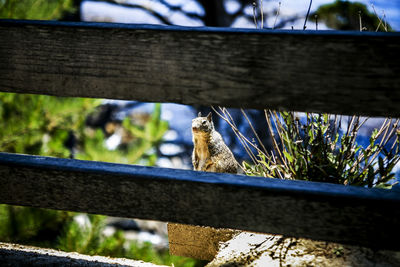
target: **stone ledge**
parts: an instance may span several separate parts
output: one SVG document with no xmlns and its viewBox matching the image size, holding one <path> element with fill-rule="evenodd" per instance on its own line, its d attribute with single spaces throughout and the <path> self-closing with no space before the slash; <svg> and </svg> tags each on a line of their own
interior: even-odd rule
<svg viewBox="0 0 400 267">
<path fill-rule="evenodd" d="M 212 260 L 218 252 L 220 243 L 230 240 L 234 234 L 240 231 L 229 229 L 218 229 L 211 227 L 207 227 L 172 223 L 168 223 L 168 233 L 170 252 L 173 255 L 189 257 L 204 260 Z"/>
<path fill-rule="evenodd" d="M 160 265 L 122 258 L 112 258 L 101 256 L 90 256 L 72 252 L 66 252 L 49 249 L 35 247 L 15 244 L 5 243 L 0 242 L 0 266 L 69 266 L 108 267 L 123 266 L 146 267 L 155 267 Z"/>
</svg>

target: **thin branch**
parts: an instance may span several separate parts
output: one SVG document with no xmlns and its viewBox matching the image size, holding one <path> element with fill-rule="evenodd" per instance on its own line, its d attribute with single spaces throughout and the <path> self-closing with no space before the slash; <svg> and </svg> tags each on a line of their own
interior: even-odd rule
<svg viewBox="0 0 400 267">
<path fill-rule="evenodd" d="M 221 118 L 226 122 L 227 122 L 232 129 L 246 151 L 252 160 L 254 164 L 257 164 L 257 160 L 256 157 L 249 146 L 249 144 L 255 148 L 260 154 L 264 154 L 261 150 L 246 138 L 238 129 L 232 118 L 227 110 L 224 108 L 219 107 L 221 113 L 217 111 L 214 107 L 212 107 L 213 111 Z M 224 115 L 220 114 L 223 113 Z"/>
<path fill-rule="evenodd" d="M 381 134 L 382 134 L 384 130 L 385 131 L 388 126 L 389 128 L 390 122 L 388 125 L 389 120 L 387 117 L 382 124 L 380 128 L 375 136 L 375 140 L 377 140 Z M 364 155 L 365 154 L 361 153 L 358 158 L 358 162 L 362 162 L 360 161 L 364 160 Z M 365 150 L 368 151 L 369 151 L 370 148 L 371 150 L 371 144 L 369 144 Z"/>
<path fill-rule="evenodd" d="M 389 141 L 394 135 L 395 134 L 396 134 L 398 124 L 399 124 L 400 119 L 398 119 L 393 123 L 392 128 L 392 129 L 387 136 L 386 140 L 385 141 L 382 145 L 382 148 L 386 146 Z"/>
<path fill-rule="evenodd" d="M 271 138 L 273 142 L 273 146 L 275 150 L 279 155 L 280 158 L 276 159 L 275 155 L 274 154 L 272 150 L 271 152 L 272 158 L 275 165 L 283 163 L 282 156 L 278 145 L 276 141 L 275 136 L 272 125 L 270 116 L 272 116 L 268 113 L 271 111 L 264 110 L 265 118 L 266 116 L 267 123 Z M 284 178 L 279 169 L 277 169 L 277 173 L 279 177 L 279 178 L 283 179 Z"/>
<path fill-rule="evenodd" d="M 229 119 L 223 118 L 223 115 L 219 114 L 216 110 L 215 112 L 222 118 L 230 125 L 236 136 L 239 140 L 246 151 L 246 152 L 249 156 L 253 162 L 253 164 L 257 164 L 257 160 L 255 156 L 254 155 L 251 150 L 243 139 L 242 137 L 241 139 L 240 132 L 227 120 Z M 240 163 L 239 165 L 241 166 Z"/>
<path fill-rule="evenodd" d="M 254 23 L 256 26 L 257 24 L 257 18 L 259 18 L 260 17 L 256 14 L 250 15 L 244 14 L 244 9 L 239 11 L 238 11 L 231 15 L 230 15 L 233 21 L 235 19 L 238 17 L 242 17 L 248 21 Z M 292 15 L 294 16 L 287 17 L 279 20 L 275 26 L 275 29 L 279 29 L 285 27 L 288 23 L 292 23 L 301 18 L 301 16 L 299 15 Z M 265 17 L 276 16 L 276 13 L 272 12 L 270 13 L 264 12 Z M 281 14 L 280 13 L 279 17 L 282 18 Z"/>
<path fill-rule="evenodd" d="M 279 4 L 275 18 L 273 26 L 272 30 L 273 29 L 275 29 L 276 25 L 277 19 L 280 13 L 281 3 L 280 1 Z"/>
<path fill-rule="evenodd" d="M 263 0 L 260 0 L 260 6 L 261 20 L 261 28 L 262 30 L 264 26 L 264 22 L 263 11 L 264 13 L 263 8 Z"/>
<path fill-rule="evenodd" d="M 258 26 L 256 15 L 256 6 L 257 6 L 256 2 L 253 2 L 253 15 L 254 23 L 257 30 Z"/>
<path fill-rule="evenodd" d="M 138 9 L 145 11 L 158 19 L 164 24 L 168 25 L 172 25 L 172 23 L 169 19 L 168 17 L 164 16 L 158 12 L 144 5 L 137 4 L 133 4 L 126 2 L 121 2 L 113 0 L 96 0 L 96 2 L 102 2 L 110 4 L 127 8 Z M 168 2 L 164 0 L 160 0 L 159 2 L 164 5 L 170 10 L 173 11 L 177 11 L 182 13 L 189 18 L 203 20 L 203 17 L 196 13 L 188 12 L 183 11 L 182 6 L 174 5 L 169 4 Z"/>
<path fill-rule="evenodd" d="M 397 119 L 393 127 L 395 130 L 396 128 L 396 133 L 393 134 L 396 134 L 396 137 L 390 150 L 390 152 L 392 152 L 396 144 L 397 143 L 400 136 L 400 129 L 397 129 L 399 123 L 399 119 Z"/>
<path fill-rule="evenodd" d="M 247 115 L 243 109 L 241 109 L 241 111 L 247 121 L 249 125 L 260 145 L 263 149 L 265 154 L 268 155 L 268 153 L 263 143 L 259 137 L 259 136 L 255 130 L 252 124 Z"/>
<path fill-rule="evenodd" d="M 257 150 L 259 154 L 263 154 L 264 156 L 268 157 L 268 155 L 264 154 L 256 145 L 245 137 L 238 129 L 238 128 L 234 122 L 234 121 L 231 115 L 226 108 L 220 108 L 224 114 L 228 116 L 232 122 L 234 127 L 235 127 L 237 131 L 243 139 L 247 144 L 247 146 L 250 145 Z M 249 149 L 251 153 L 255 159 L 257 158 L 251 150 L 250 146 Z M 257 160 L 256 161 L 257 163 Z"/>
<path fill-rule="evenodd" d="M 306 25 L 310 11 L 312 4 L 312 0 L 310 0 L 310 2 L 306 16 L 303 28 L 304 31 L 306 29 Z"/>
<path fill-rule="evenodd" d="M 379 145 L 379 147 L 383 147 L 386 143 L 386 138 L 388 138 L 391 134 L 394 131 L 392 130 L 389 134 L 388 136 L 388 134 L 389 128 L 390 130 L 391 123 L 392 121 L 390 117 L 389 119 L 389 123 L 387 128 L 386 126 L 386 129 Z"/>
<path fill-rule="evenodd" d="M 278 154 L 279 157 L 278 160 L 287 167 L 287 165 L 277 142 L 275 138 L 275 134 L 273 130 L 273 126 L 272 123 L 274 120 L 271 121 L 270 115 L 272 118 L 272 112 L 270 111 L 264 110 L 265 115 L 269 129 L 271 137 L 272 137 L 273 143 L 275 150 Z M 277 126 L 276 125 L 276 120 L 275 122 L 275 126 L 277 130 L 277 131 L 281 141 L 282 139 L 280 133 Z"/>
<path fill-rule="evenodd" d="M 383 15 L 384 25 L 385 30 L 387 31 L 387 23 L 385 11 L 383 11 Z"/>
<path fill-rule="evenodd" d="M 362 121 L 359 125 L 356 130 L 358 132 L 360 129 L 365 123 L 365 122 L 369 120 L 369 117 L 367 117 L 363 120 L 365 121 Z"/>
<path fill-rule="evenodd" d="M 331 129 L 331 138 L 334 138 L 335 141 L 336 137 L 336 136 L 338 132 L 339 128 L 338 123 L 338 119 L 339 119 L 336 113 L 334 116 L 334 120 L 332 121 L 334 121 L 333 125 Z M 336 142 L 331 142 L 331 150 L 334 151 L 336 147 Z"/>
<path fill-rule="evenodd" d="M 375 16 L 379 19 L 379 23 L 375 31 L 377 32 L 378 31 L 380 26 L 382 25 L 383 26 L 385 31 L 387 32 L 387 28 L 385 24 L 383 23 L 383 19 L 378 15 L 375 9 L 375 7 L 371 2 L 371 6 L 374 12 Z"/>
<path fill-rule="evenodd" d="M 164 0 L 158 0 L 161 4 L 165 5 L 169 10 L 173 11 L 177 11 L 182 13 L 186 16 L 193 19 L 198 19 L 202 20 L 205 18 L 197 13 L 184 11 L 182 7 L 182 5 L 173 5 Z"/>
<path fill-rule="evenodd" d="M 385 118 L 385 120 L 383 124 L 382 124 L 380 129 L 378 131 L 377 136 L 381 135 L 381 134 L 388 126 L 387 122 L 389 121 L 389 118 Z"/>
<path fill-rule="evenodd" d="M 379 145 L 378 146 L 379 149 L 373 154 L 370 161 L 364 167 L 363 171 L 367 170 L 367 168 L 373 164 L 378 156 L 380 154 L 384 147 L 391 138 L 396 131 L 397 126 L 400 120 L 398 118 L 392 126 L 392 120 L 387 118 L 382 126 L 376 137 L 377 138 L 384 132 L 384 136 L 383 136 Z M 393 129 L 387 134 L 391 125 Z M 368 148 L 370 147 L 369 145 Z"/>
<path fill-rule="evenodd" d="M 274 120 L 277 131 L 281 141 L 283 140 L 283 139 L 282 135 L 281 130 L 284 130 L 284 128 L 280 120 L 281 119 L 276 112 L 277 111 L 273 111 L 273 112 L 275 119 L 276 120 Z M 282 148 L 284 148 L 283 146 L 283 142 L 281 142 L 282 144 Z"/>
</svg>

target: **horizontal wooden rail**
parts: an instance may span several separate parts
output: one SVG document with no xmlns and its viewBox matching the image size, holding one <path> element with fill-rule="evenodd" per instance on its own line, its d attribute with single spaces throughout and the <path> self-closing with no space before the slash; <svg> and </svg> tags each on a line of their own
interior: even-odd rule
<svg viewBox="0 0 400 267">
<path fill-rule="evenodd" d="M 173 222 L 280 234 L 291 236 L 354 244 L 385 249 L 400 249 L 400 208 L 400 193 L 390 190 L 372 189 L 321 183 L 261 178 L 236 175 L 211 173 L 84 161 L 14 154 L 0 153 L 0 203 L 85 212 L 117 216 L 159 220 Z"/>
<path fill-rule="evenodd" d="M 231 107 L 284 109 L 288 110 L 400 117 L 400 33 L 262 30 L 217 28 L 199 28 L 164 26 L 91 23 L 76 23 L 0 20 L 0 90 L 10 92 L 44 94 L 63 96 L 127 99 L 154 102 L 171 102 L 187 104 L 216 105 Z"/>
</svg>

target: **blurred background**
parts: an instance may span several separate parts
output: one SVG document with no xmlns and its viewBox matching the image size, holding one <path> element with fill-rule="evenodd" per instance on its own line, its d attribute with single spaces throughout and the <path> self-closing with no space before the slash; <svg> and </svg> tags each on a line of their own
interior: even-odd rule
<svg viewBox="0 0 400 267">
<path fill-rule="evenodd" d="M 200 110 L 205 115 L 211 110 L 206 107 L 197 107 L 166 103 L 162 104 L 127 101 L 73 98 L 60 98 L 48 96 L 0 93 L 0 151 L 8 152 L 81 159 L 186 169 L 192 169 L 190 156 L 192 151 L 191 122 Z M 111 1 L 51 0 L 0 0 L 0 19 L 22 19 L 157 24 L 191 26 L 229 27 L 303 30 L 310 1 L 255 1 L 221 0 L 211 1 L 149 0 Z M 138 259 L 155 263 L 178 266 L 202 266 L 205 262 L 169 255 L 166 223 L 133 219 L 114 218 L 102 216 L 4 205 L 0 205 L 0 241 L 34 245 L 84 253 Z M 398 31 L 400 27 L 400 1 L 343 1 L 313 0 L 305 30 L 315 30 L 318 23 L 318 30 L 359 30 L 359 12 L 361 12 L 364 30 L 371 31 Z M 229 126 L 222 120 L 214 116 L 216 126 L 239 160 L 248 159 L 246 154 Z M 247 110 L 248 115 L 265 145 L 269 143 L 264 114 L 256 110 Z M 359 140 L 361 144 L 367 142 L 372 130 L 383 122 L 381 118 L 373 118 L 366 123 L 360 132 Z M 251 130 L 239 110 L 229 109 L 242 133 L 251 135 Z M 399 166 L 395 170 L 399 178 Z"/>
</svg>

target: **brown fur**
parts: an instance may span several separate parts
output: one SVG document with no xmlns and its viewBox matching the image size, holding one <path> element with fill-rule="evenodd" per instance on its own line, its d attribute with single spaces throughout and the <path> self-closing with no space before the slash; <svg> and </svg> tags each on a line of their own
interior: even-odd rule
<svg viewBox="0 0 400 267">
<path fill-rule="evenodd" d="M 240 168 L 232 153 L 223 141 L 222 137 L 214 128 L 210 112 L 207 117 L 201 117 L 200 113 L 198 117 L 192 120 L 192 129 L 194 148 L 192 156 L 193 169 L 199 171 L 218 172 L 239 173 Z"/>
</svg>

